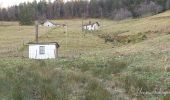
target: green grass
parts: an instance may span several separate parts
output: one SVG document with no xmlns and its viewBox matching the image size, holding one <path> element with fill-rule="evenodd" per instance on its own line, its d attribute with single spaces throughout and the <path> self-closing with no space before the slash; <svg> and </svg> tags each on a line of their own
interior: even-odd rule
<svg viewBox="0 0 170 100">
<path fill-rule="evenodd" d="M 80 19 L 64 20 L 52 20 L 55 22 L 68 24 L 68 31 L 67 35 L 64 28 L 50 28 L 40 27 L 40 42 L 51 42 L 58 41 L 61 47 L 59 50 L 60 58 L 53 60 L 30 60 L 27 58 L 28 54 L 28 49 L 24 44 L 34 40 L 34 26 L 20 26 L 15 22 L 1 22 L 0 29 L 0 83 L 0 99 L 5 100 L 30 100 L 34 99 L 39 100 L 122 100 L 126 99 L 147 100 L 169 100 L 169 94 L 165 95 L 156 95 L 152 94 L 148 95 L 142 95 L 138 93 L 139 88 L 143 90 L 140 92 L 148 92 L 152 93 L 156 89 L 162 89 L 162 92 L 170 92 L 170 79 L 169 81 L 170 73 L 170 51 L 169 41 L 170 43 L 169 28 L 170 24 L 167 16 L 170 16 L 170 11 L 157 15 L 144 18 L 134 19 L 129 19 L 116 22 L 104 19 L 88 19 L 84 20 L 84 24 L 90 20 L 93 21 L 98 21 L 102 24 L 100 30 L 93 32 L 81 33 L 81 25 L 82 21 Z M 107 38 L 109 43 L 105 43 Z"/>
<path fill-rule="evenodd" d="M 72 99 L 81 100 L 92 100 L 96 98 L 96 99 L 101 100 L 105 99 L 110 100 L 111 98 L 111 94 L 105 89 L 103 83 L 99 82 L 97 77 L 94 77 L 90 75 L 86 75 L 82 72 L 80 70 L 79 72 L 77 66 L 77 72 L 73 71 L 72 68 L 73 66 L 65 65 L 62 60 L 60 61 L 42 61 L 24 60 L 20 59 L 16 60 L 10 60 L 2 59 L 4 60 L 0 60 L 0 70 L 1 68 L 0 75 L 0 81 L 1 79 L 0 86 L 0 98 L 10 100 L 10 99 L 19 100 L 28 100 L 32 99 L 49 100 L 62 100 L 60 99 L 68 100 Z M 62 67 L 60 67 L 64 65 L 66 66 Z M 67 62 L 71 63 L 70 61 Z M 55 62 L 56 64 L 53 63 Z"/>
</svg>

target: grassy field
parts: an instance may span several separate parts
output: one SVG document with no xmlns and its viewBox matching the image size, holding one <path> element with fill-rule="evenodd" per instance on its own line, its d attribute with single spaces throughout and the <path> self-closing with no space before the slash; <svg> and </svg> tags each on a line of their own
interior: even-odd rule
<svg viewBox="0 0 170 100">
<path fill-rule="evenodd" d="M 97 37 L 92 34 L 86 34 L 82 33 L 81 28 L 81 20 L 77 19 L 73 20 L 60 20 L 55 22 L 60 23 L 64 23 L 68 25 L 68 28 L 66 33 L 66 28 L 48 28 L 40 26 L 39 29 L 39 41 L 42 42 L 57 42 L 61 45 L 60 52 L 60 56 L 65 57 L 71 57 L 78 56 L 82 54 L 98 51 L 103 50 L 101 49 L 106 49 L 111 47 L 111 45 L 107 44 L 104 43 L 104 40 Z M 6 57 L 10 57 L 17 56 L 15 57 L 21 56 L 28 57 L 28 52 L 26 46 L 23 46 L 30 42 L 34 42 L 35 36 L 35 31 L 34 26 L 20 26 L 16 23 L 18 22 L 2 22 L 1 26 L 0 27 L 0 32 L 1 36 L 0 41 L 0 48 L 1 48 L 0 52 L 1 56 Z"/>
<path fill-rule="evenodd" d="M 66 20 L 53 20 L 54 22 L 68 24 L 68 29 L 66 33 L 64 28 L 47 28 L 40 26 L 40 37 L 39 35 L 40 42 L 59 42 L 61 47 L 59 50 L 60 58 L 56 60 L 46 60 L 42 61 L 30 60 L 27 57 L 28 52 L 26 44 L 34 41 L 34 26 L 19 26 L 17 22 L 0 22 L 0 57 L 1 55 L 0 64 L 0 99 L 5 100 L 133 100 L 170 100 L 170 48 L 169 44 L 170 40 L 170 13 L 168 10 L 167 12 L 157 15 L 149 17 L 136 19 L 129 19 L 117 22 L 104 19 L 88 19 L 84 20 L 84 23 L 88 23 L 88 21 L 98 21 L 102 24 L 100 30 L 93 32 L 82 32 L 81 29 L 82 20 L 78 19 Z"/>
<path fill-rule="evenodd" d="M 15 57 L 13 56 L 17 57 L 19 56 L 19 52 L 18 52 L 23 46 L 32 41 L 34 41 L 34 36 L 35 38 L 34 32 L 35 34 L 34 30 L 34 26 L 20 26 L 19 27 L 18 22 L 1 22 L 0 25 L 0 53 L 1 57 Z M 50 30 L 46 28 L 41 28 L 40 31 L 41 34 L 44 34 L 48 32 Z"/>
</svg>

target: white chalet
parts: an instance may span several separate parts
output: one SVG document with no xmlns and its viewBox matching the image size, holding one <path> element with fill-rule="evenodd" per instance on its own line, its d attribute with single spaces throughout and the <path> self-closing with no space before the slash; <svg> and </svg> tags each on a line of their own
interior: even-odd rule
<svg viewBox="0 0 170 100">
<path fill-rule="evenodd" d="M 58 52 L 59 44 L 56 42 L 50 42 L 48 43 L 31 43 L 27 44 L 29 45 L 29 58 L 32 59 L 54 59 L 58 57 Z"/>
<path fill-rule="evenodd" d="M 47 21 L 44 22 L 43 26 L 48 27 L 53 27 L 57 26 L 53 23 L 47 20 Z"/>
<path fill-rule="evenodd" d="M 86 30 L 90 31 L 94 31 L 99 29 L 100 25 L 98 22 L 92 23 L 89 22 L 89 24 L 83 25 L 83 29 Z"/>
</svg>

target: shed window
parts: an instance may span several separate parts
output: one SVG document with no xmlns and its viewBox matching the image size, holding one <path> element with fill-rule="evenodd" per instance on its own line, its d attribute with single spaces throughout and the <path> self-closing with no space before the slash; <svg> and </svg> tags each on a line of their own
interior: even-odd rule
<svg viewBox="0 0 170 100">
<path fill-rule="evenodd" d="M 45 46 L 40 46 L 39 49 L 39 53 L 41 54 L 45 54 Z"/>
</svg>

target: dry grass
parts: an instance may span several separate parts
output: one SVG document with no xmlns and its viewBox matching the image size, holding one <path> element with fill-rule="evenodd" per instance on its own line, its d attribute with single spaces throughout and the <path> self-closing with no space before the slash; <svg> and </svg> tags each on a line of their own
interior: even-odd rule
<svg viewBox="0 0 170 100">
<path fill-rule="evenodd" d="M 137 19 L 129 19 L 121 21 L 116 22 L 104 19 L 87 19 L 82 22 L 87 23 L 90 21 L 94 22 L 98 20 L 101 24 L 101 28 L 98 32 L 94 32 L 97 34 L 99 33 L 106 34 L 104 33 L 113 34 L 130 35 L 140 33 L 145 33 L 150 34 L 148 39 L 143 42 L 138 43 L 134 44 L 129 44 L 119 47 L 113 48 L 112 50 L 112 46 L 110 43 L 106 44 L 103 39 L 100 38 L 96 36 L 92 33 L 82 33 L 81 28 L 82 20 L 78 19 L 66 20 L 53 20 L 53 22 L 60 23 L 68 25 L 68 31 L 66 34 L 65 29 L 66 28 L 52 28 L 40 27 L 40 41 L 43 42 L 51 42 L 55 41 L 59 42 L 60 46 L 61 46 L 60 51 L 60 56 L 63 57 L 73 57 L 85 55 L 92 55 L 96 54 L 101 55 L 110 56 L 125 55 L 129 55 L 143 52 L 143 55 L 148 52 L 156 54 L 170 50 L 170 48 L 168 44 L 170 39 L 169 40 L 169 35 L 165 35 L 170 32 L 170 23 L 169 21 L 170 11 L 164 13 L 149 17 Z M 23 55 L 27 58 L 27 48 L 23 47 L 23 44 L 25 44 L 31 41 L 34 41 L 34 26 L 19 26 L 17 22 L 1 22 L 0 31 L 0 55 L 4 57 L 5 56 L 18 56 Z M 164 62 L 168 61 L 169 57 L 165 56 L 165 57 L 161 58 Z M 169 63 L 167 63 L 166 65 L 167 67 Z"/>
<path fill-rule="evenodd" d="M 74 20 L 59 20 L 54 22 L 59 23 L 64 23 L 68 25 L 68 31 L 67 33 L 65 32 L 66 28 L 57 28 L 50 32 L 50 33 L 43 35 L 40 39 L 40 41 L 46 41 L 44 42 L 54 41 L 58 41 L 61 46 L 60 51 L 60 55 L 63 56 L 78 56 L 87 53 L 99 51 L 106 49 L 111 48 L 111 45 L 109 44 L 105 44 L 104 40 L 100 38 L 95 36 L 91 33 L 87 33 L 87 34 L 82 32 L 81 27 L 81 20 L 77 19 L 72 19 Z"/>
<path fill-rule="evenodd" d="M 116 22 L 103 19 L 97 21 L 101 22 L 102 28 L 94 34 L 92 33 L 81 33 L 81 19 L 65 20 L 56 20 L 53 22 L 63 23 L 68 25 L 68 34 L 66 34 L 64 28 L 51 28 L 40 27 L 40 42 L 46 42 L 57 41 L 61 45 L 60 52 L 60 56 L 65 58 L 55 60 L 41 61 L 37 61 L 25 59 L 10 58 L 0 59 L 0 77 L 5 82 L 0 84 L 1 87 L 8 86 L 15 86 L 12 96 L 16 97 L 22 93 L 14 92 L 17 91 L 21 92 L 17 88 L 21 89 L 25 86 L 45 86 L 45 89 L 41 87 L 43 93 L 48 93 L 45 91 L 49 91 L 51 95 L 57 93 L 55 90 L 59 90 L 67 94 L 61 96 L 62 98 L 69 97 L 69 99 L 78 100 L 82 100 L 81 96 L 85 94 L 86 99 L 105 99 L 111 95 L 116 100 L 128 98 L 127 100 L 137 99 L 152 100 L 156 99 L 161 100 L 161 96 L 150 95 L 150 97 L 144 96 L 140 97 L 136 97 L 137 88 L 144 88 L 144 91 L 152 91 L 156 88 L 160 88 L 166 92 L 170 91 L 170 84 L 165 80 L 168 80 L 170 75 L 169 71 L 170 65 L 170 48 L 169 44 L 170 40 L 169 34 L 170 28 L 169 18 L 170 12 L 165 12 L 165 13 L 149 17 L 138 19 L 132 19 Z M 34 41 L 34 26 L 18 26 L 17 22 L 9 23 L 3 23 L 7 24 L 0 26 L 0 56 L 14 54 L 19 55 L 19 52 L 27 54 L 27 49 L 22 46 L 24 42 Z M 104 40 L 95 35 L 100 33 L 104 34 L 106 33 L 110 35 L 118 34 L 125 35 L 129 35 L 141 33 L 151 34 L 146 40 L 131 44 L 126 44 L 122 46 L 113 48 L 110 43 L 106 44 Z M 68 87 L 69 91 L 56 87 L 57 82 L 62 82 L 58 84 L 60 85 L 64 84 L 64 87 Z M 0 95 L 5 98 L 5 94 L 10 97 L 9 92 L 5 87 L 6 92 Z M 37 78 L 40 82 L 32 81 L 26 78 Z M 10 77 L 13 76 L 12 81 L 15 83 L 19 82 L 19 84 L 12 84 Z M 98 19 L 87 19 L 86 22 L 90 20 L 95 21 Z M 79 56 L 81 57 L 73 59 L 68 59 L 69 57 L 73 58 Z M 94 84 L 90 79 L 95 79 Z M 14 51 L 9 52 L 9 48 Z M 21 69 L 21 74 L 17 75 Z M 9 75 L 9 80 L 5 77 Z M 169 99 L 168 94 L 165 98 Z M 28 76 L 30 75 L 39 75 L 37 76 Z M 23 79 L 26 81 L 18 80 L 18 79 Z M 118 92 L 118 95 L 113 93 Z M 69 94 L 71 90 L 73 93 Z M 19 47 L 19 50 L 15 49 Z M 30 85 L 26 85 L 30 82 Z M 19 85 L 23 83 L 23 85 Z M 56 95 L 60 95 L 60 93 Z M 86 86 L 88 87 L 81 87 Z"/>
<path fill-rule="evenodd" d="M 34 32 L 35 34 L 34 30 L 34 26 L 20 26 L 16 23 L 18 22 L 2 22 L 3 24 L 4 25 L 0 26 L 0 55 L 3 56 L 12 56 L 16 55 L 17 56 L 16 54 L 19 49 L 24 45 L 30 41 L 33 41 L 34 39 L 34 35 L 35 37 Z M 49 29 L 45 28 L 40 28 L 40 33 L 43 34 L 49 31 Z"/>
<path fill-rule="evenodd" d="M 41 25 L 40 29 L 39 34 L 40 32 L 40 39 L 39 37 L 40 42 L 59 42 L 60 46 L 61 46 L 60 51 L 60 56 L 68 57 L 72 57 L 81 55 L 85 53 L 98 51 L 104 49 L 112 47 L 110 46 L 112 45 L 105 44 L 103 40 L 91 34 L 83 34 L 81 31 L 81 20 L 77 19 L 73 19 L 75 20 L 58 20 L 53 22 L 68 24 L 68 28 L 67 33 L 65 32 L 66 28 L 52 28 L 42 27 Z M 4 25 L 0 26 L 0 36 L 1 34 L 0 41 L 0 55 L 4 57 L 5 56 L 11 56 L 9 57 L 18 56 L 22 56 L 27 57 L 27 48 L 23 49 L 23 43 L 24 45 L 29 42 L 34 41 L 34 29 L 35 31 L 34 26 L 20 26 L 16 23 L 18 22 L 2 22 L 3 24 Z M 24 49 L 24 52 L 20 52 L 23 51 Z"/>
<path fill-rule="evenodd" d="M 142 18 L 136 19 L 129 19 L 121 21 L 115 22 L 116 21 L 104 20 L 101 21 L 103 26 L 101 31 L 107 33 L 111 33 L 113 34 L 119 32 L 123 32 L 123 35 L 130 35 L 140 33 L 150 32 L 151 33 L 157 32 L 160 33 L 169 32 L 170 30 L 170 20 L 169 22 L 170 17 L 167 16 L 170 16 L 170 11 L 167 11 L 167 12 L 157 15 L 149 17 Z"/>
<path fill-rule="evenodd" d="M 147 40 L 142 41 L 142 42 L 130 44 L 127 44 L 120 47 L 116 47 L 114 48 L 101 51 L 100 54 L 102 56 L 104 55 L 108 57 L 109 56 L 113 56 L 124 59 L 124 57 L 128 60 L 132 60 L 131 63 L 132 66 L 148 66 L 152 67 L 157 68 L 159 67 L 162 71 L 166 71 L 167 67 L 168 69 L 170 65 L 170 56 L 169 58 L 170 51 L 169 53 L 170 48 L 169 44 L 170 40 L 169 34 L 170 30 L 170 16 L 170 11 L 167 11 L 167 12 L 153 16 L 144 18 L 136 19 L 130 19 L 122 21 L 117 22 L 113 22 L 109 20 L 103 20 L 102 23 L 104 25 L 109 25 L 111 26 L 107 28 L 103 27 L 101 30 L 103 33 L 104 34 L 106 33 L 115 35 L 113 34 L 120 32 L 124 32 L 120 35 L 130 35 L 140 33 L 146 33 L 148 36 Z"/>
</svg>

